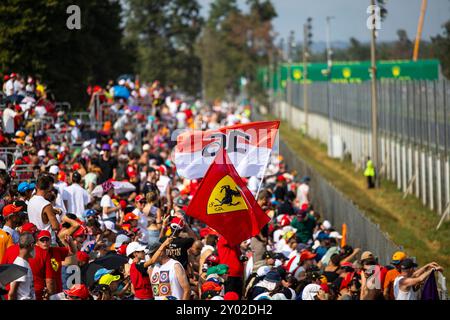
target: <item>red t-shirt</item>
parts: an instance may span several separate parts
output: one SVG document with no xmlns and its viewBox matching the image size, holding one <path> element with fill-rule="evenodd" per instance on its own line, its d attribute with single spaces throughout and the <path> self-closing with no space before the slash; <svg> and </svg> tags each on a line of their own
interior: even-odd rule
<svg viewBox="0 0 450 320">
<path fill-rule="evenodd" d="M 234 247 L 230 247 L 228 243 L 224 237 L 220 237 L 217 244 L 217 250 L 219 259 L 219 263 L 228 265 L 229 269 L 228 275 L 232 277 L 243 277 L 244 268 L 243 263 L 239 260 L 241 253 L 239 244 Z"/>
<path fill-rule="evenodd" d="M 65 247 L 51 247 L 49 250 L 50 257 L 50 261 L 53 272 L 53 278 L 55 281 L 55 288 L 57 293 L 62 292 L 63 288 L 62 283 L 62 263 L 69 254 L 69 249 Z"/>
<path fill-rule="evenodd" d="M 150 279 L 146 269 L 144 268 L 143 263 L 137 264 L 132 262 L 130 269 L 130 279 L 133 285 L 136 297 L 140 299 L 149 299 L 153 298 L 152 287 L 151 289 Z"/>
<path fill-rule="evenodd" d="M 46 287 L 45 279 L 52 279 L 54 276 L 54 272 L 52 268 L 49 252 L 46 250 L 44 250 L 38 246 L 35 246 L 35 258 L 29 259 L 29 263 L 33 273 L 33 278 L 36 297 L 36 300 L 42 300 L 43 289 Z"/>
</svg>

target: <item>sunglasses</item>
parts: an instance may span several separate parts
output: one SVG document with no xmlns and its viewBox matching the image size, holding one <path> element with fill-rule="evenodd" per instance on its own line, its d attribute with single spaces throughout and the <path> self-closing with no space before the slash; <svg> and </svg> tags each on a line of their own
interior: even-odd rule
<svg viewBox="0 0 450 320">
<path fill-rule="evenodd" d="M 50 240 L 50 238 L 44 237 L 42 238 L 41 238 L 37 241 L 44 242 L 49 242 Z"/>
</svg>

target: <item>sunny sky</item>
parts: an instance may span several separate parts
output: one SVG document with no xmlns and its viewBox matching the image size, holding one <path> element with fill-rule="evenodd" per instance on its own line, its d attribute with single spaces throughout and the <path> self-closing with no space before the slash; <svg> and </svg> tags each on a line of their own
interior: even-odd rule
<svg viewBox="0 0 450 320">
<path fill-rule="evenodd" d="M 366 26 L 367 15 L 366 10 L 370 0 L 272 0 L 276 8 L 278 16 L 274 22 L 275 31 L 285 38 L 289 35 L 290 30 L 294 30 L 297 40 L 302 32 L 302 25 L 310 15 L 313 19 L 313 29 L 314 41 L 325 41 L 326 34 L 325 23 L 327 16 L 333 16 L 331 37 L 333 41 L 348 41 L 349 37 L 354 37 L 363 42 L 370 40 L 370 33 Z M 411 39 L 415 38 L 422 0 L 388 0 L 387 8 L 389 12 L 387 19 L 383 22 L 379 40 L 388 41 L 397 39 L 396 33 L 398 29 L 405 29 Z M 442 32 L 442 26 L 450 17 L 450 0 L 429 0 L 423 31 L 423 39 L 427 40 L 438 33 Z M 209 4 L 214 0 L 198 0 L 202 6 L 202 14 L 207 17 L 209 10 Z M 240 7 L 246 9 L 246 0 L 238 0 Z"/>
</svg>

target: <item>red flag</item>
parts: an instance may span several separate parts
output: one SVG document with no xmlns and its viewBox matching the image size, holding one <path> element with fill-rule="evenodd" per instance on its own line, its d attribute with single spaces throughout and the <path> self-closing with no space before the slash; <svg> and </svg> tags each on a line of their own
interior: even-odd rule
<svg viewBox="0 0 450 320">
<path fill-rule="evenodd" d="M 227 155 L 225 150 L 221 150 L 218 154 L 206 173 L 198 189 L 190 203 L 188 208 L 186 214 L 195 218 L 205 223 L 225 237 L 231 246 L 239 244 L 243 241 L 259 234 L 262 227 L 268 223 L 270 219 L 263 211 L 247 187 L 238 174 Z"/>
</svg>

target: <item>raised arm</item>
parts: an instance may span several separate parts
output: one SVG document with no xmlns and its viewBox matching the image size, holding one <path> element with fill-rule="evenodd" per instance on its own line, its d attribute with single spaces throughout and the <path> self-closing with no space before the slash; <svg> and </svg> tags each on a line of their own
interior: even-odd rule
<svg viewBox="0 0 450 320">
<path fill-rule="evenodd" d="M 185 272 L 182 267 L 181 264 L 177 263 L 175 265 L 175 271 L 177 279 L 183 289 L 183 295 L 182 300 L 190 300 L 190 285 Z"/>
</svg>

